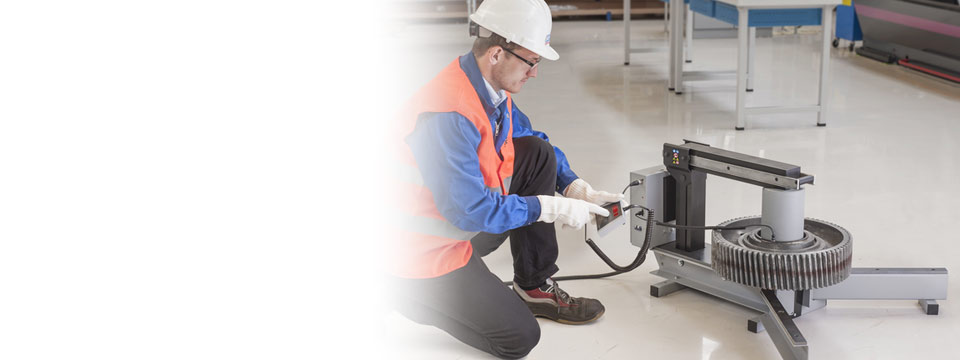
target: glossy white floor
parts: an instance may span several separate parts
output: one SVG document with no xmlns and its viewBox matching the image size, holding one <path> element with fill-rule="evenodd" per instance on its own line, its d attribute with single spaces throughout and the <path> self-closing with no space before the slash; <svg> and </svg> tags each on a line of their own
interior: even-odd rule
<svg viewBox="0 0 960 360">
<path fill-rule="evenodd" d="M 631 66 L 623 66 L 622 23 L 600 22 L 555 22 L 552 43 L 561 55 L 560 61 L 542 63 L 539 74 L 514 98 L 536 127 L 550 135 L 552 142 L 565 150 L 576 172 L 596 187 L 618 192 L 627 183 L 629 171 L 659 164 L 661 144 L 689 139 L 726 149 L 799 165 L 804 172 L 816 175 L 816 186 L 807 186 L 806 215 L 845 226 L 854 236 L 854 266 L 914 267 L 933 266 L 960 272 L 960 237 L 955 227 L 960 225 L 960 144 L 960 87 L 894 66 L 888 66 L 834 48 L 831 63 L 832 96 L 827 127 L 815 127 L 815 113 L 749 117 L 747 131 L 735 131 L 733 81 L 695 83 L 681 96 L 666 92 L 666 52 L 633 55 Z M 649 297 L 649 286 L 663 279 L 649 274 L 656 262 L 649 260 L 634 272 L 609 279 L 562 283 L 572 295 L 599 298 L 608 310 L 600 321 L 587 326 L 568 326 L 540 319 L 542 338 L 530 359 L 772 359 L 779 355 L 766 333 L 754 334 L 745 330 L 752 311 L 688 289 L 660 299 Z M 952 275 L 948 301 L 941 301 L 941 315 L 927 317 L 913 301 L 833 301 L 824 309 L 803 316 L 796 321 L 809 342 L 811 359 L 868 359 L 955 358 L 960 329 L 957 276 Z M 758 39 L 756 92 L 747 99 L 748 105 L 803 104 L 815 101 L 820 35 L 789 35 Z M 398 100 L 402 100 L 455 57 L 467 52 L 472 43 L 463 24 L 435 24 L 397 27 L 384 41 L 401 60 L 388 65 L 397 69 Z M 401 359 L 483 359 L 491 357 L 462 344 L 441 331 L 414 323 L 394 313 L 384 312 L 384 351 Z M 707 224 L 760 212 L 760 188 L 717 178 L 708 178 Z M 605 272 L 609 270 L 584 244 L 581 232 L 559 231 L 561 275 Z M 736 65 L 735 39 L 695 40 L 691 70 L 730 70 Z M 636 253 L 625 227 L 598 242 L 619 263 L 628 263 Z M 634 21 L 634 46 L 666 47 L 660 20 Z M 510 250 L 505 246 L 485 259 L 492 271 L 505 280 L 511 278 Z"/>
</svg>

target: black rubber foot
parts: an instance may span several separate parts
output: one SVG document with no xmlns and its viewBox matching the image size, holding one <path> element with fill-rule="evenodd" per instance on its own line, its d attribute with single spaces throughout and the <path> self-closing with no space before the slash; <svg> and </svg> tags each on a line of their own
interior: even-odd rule
<svg viewBox="0 0 960 360">
<path fill-rule="evenodd" d="M 692 63 L 692 60 L 685 60 L 685 63 Z"/>
<path fill-rule="evenodd" d="M 753 89 L 746 89 L 746 92 L 752 92 L 755 90 Z"/>
<path fill-rule="evenodd" d="M 668 88 L 669 91 L 673 91 L 676 89 L 674 88 Z"/>
<path fill-rule="evenodd" d="M 745 129 L 742 127 L 735 127 L 735 130 L 741 131 Z"/>
<path fill-rule="evenodd" d="M 627 62 L 624 62 L 624 65 L 628 65 L 631 63 Z"/>
<path fill-rule="evenodd" d="M 938 315 L 939 311 L 939 304 L 931 304 L 927 306 L 926 313 L 928 315 Z"/>
<path fill-rule="evenodd" d="M 825 127 L 826 125 L 825 123 L 821 124 L 822 123 L 818 123 L 817 126 L 820 127 Z"/>
<path fill-rule="evenodd" d="M 678 95 L 682 95 L 684 93 L 681 91 L 675 93 Z"/>
</svg>

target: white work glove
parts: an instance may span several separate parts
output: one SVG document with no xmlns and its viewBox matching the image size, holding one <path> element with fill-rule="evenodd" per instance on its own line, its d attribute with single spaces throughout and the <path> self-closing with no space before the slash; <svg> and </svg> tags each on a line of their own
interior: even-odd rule
<svg viewBox="0 0 960 360">
<path fill-rule="evenodd" d="M 546 195 L 538 195 L 541 207 L 541 213 L 537 221 L 552 223 L 561 223 L 564 229 L 581 229 L 586 224 L 594 220 L 594 214 L 605 216 L 609 216 L 609 211 L 597 205 L 580 200 Z"/>
<path fill-rule="evenodd" d="M 567 187 L 564 191 L 563 195 L 568 198 L 578 199 L 599 205 L 603 205 L 612 202 L 619 201 L 624 199 L 624 195 L 594 190 L 587 182 L 582 179 L 578 178 L 569 185 Z"/>
</svg>

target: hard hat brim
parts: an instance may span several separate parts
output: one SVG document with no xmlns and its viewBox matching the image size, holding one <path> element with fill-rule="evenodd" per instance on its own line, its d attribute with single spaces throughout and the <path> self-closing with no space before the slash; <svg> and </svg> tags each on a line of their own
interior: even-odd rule
<svg viewBox="0 0 960 360">
<path fill-rule="evenodd" d="M 538 49 L 527 47 L 526 48 L 531 51 L 535 53 L 548 60 L 555 61 L 559 59 L 559 55 L 550 45 L 544 45 Z"/>
</svg>

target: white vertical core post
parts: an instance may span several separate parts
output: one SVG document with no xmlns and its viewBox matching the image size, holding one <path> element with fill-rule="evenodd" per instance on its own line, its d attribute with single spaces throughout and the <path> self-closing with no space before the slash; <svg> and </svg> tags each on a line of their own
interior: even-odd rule
<svg viewBox="0 0 960 360">
<path fill-rule="evenodd" d="M 779 241 L 792 241 L 803 238 L 804 212 L 804 189 L 788 190 L 764 188 L 762 195 L 762 203 L 761 224 L 768 225 L 774 228 L 775 238 L 768 227 L 762 227 L 760 233 L 761 239 Z"/>
</svg>

